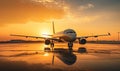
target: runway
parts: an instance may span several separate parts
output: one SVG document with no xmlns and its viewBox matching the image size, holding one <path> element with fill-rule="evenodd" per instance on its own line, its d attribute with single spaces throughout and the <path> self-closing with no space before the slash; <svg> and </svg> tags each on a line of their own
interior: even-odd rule
<svg viewBox="0 0 120 71">
<path fill-rule="evenodd" d="M 75 43 L 72 51 L 70 51 L 68 50 L 67 43 L 56 43 L 55 46 L 54 51 L 50 50 L 52 51 L 45 52 L 44 49 L 46 47 L 50 47 L 48 46 L 47 46 L 42 43 L 34 43 L 29 44 L 23 43 L 18 43 L 16 44 L 0 44 L 0 71 L 41 71 L 39 70 L 44 71 L 120 71 L 120 44 L 90 44 L 80 45 L 76 43 Z"/>
</svg>

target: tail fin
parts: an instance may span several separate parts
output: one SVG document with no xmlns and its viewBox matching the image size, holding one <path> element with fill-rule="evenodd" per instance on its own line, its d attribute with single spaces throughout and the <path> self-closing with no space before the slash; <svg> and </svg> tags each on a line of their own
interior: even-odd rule
<svg viewBox="0 0 120 71">
<path fill-rule="evenodd" d="M 52 22 L 53 28 L 53 34 L 55 34 L 55 32 L 54 21 Z"/>
</svg>

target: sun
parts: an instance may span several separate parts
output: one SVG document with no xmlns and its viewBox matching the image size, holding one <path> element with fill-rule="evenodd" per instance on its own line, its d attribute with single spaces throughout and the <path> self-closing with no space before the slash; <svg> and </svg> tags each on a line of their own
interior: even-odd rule
<svg viewBox="0 0 120 71">
<path fill-rule="evenodd" d="M 52 35 L 49 30 L 45 29 L 41 31 L 41 36 L 43 37 L 47 37 L 47 38 L 52 36 L 49 35 Z"/>
</svg>

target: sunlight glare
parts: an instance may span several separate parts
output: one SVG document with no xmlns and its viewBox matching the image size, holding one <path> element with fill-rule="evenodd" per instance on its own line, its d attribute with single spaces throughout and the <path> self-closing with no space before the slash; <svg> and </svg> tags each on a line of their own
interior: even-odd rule
<svg viewBox="0 0 120 71">
<path fill-rule="evenodd" d="M 48 47 L 49 46 L 44 44 L 44 47 Z"/>
<path fill-rule="evenodd" d="M 45 53 L 44 56 L 49 56 L 49 53 Z"/>
<path fill-rule="evenodd" d="M 44 30 L 42 31 L 41 32 L 42 37 L 50 38 L 52 36 L 48 36 L 51 35 L 49 31 L 50 30 Z"/>
</svg>

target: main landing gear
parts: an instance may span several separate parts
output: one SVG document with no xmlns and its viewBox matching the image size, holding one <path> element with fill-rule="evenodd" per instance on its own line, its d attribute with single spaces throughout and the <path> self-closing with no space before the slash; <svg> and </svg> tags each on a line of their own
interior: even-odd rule
<svg viewBox="0 0 120 71">
<path fill-rule="evenodd" d="M 69 42 L 68 44 L 69 50 L 72 50 L 73 44 L 73 42 Z"/>
</svg>

